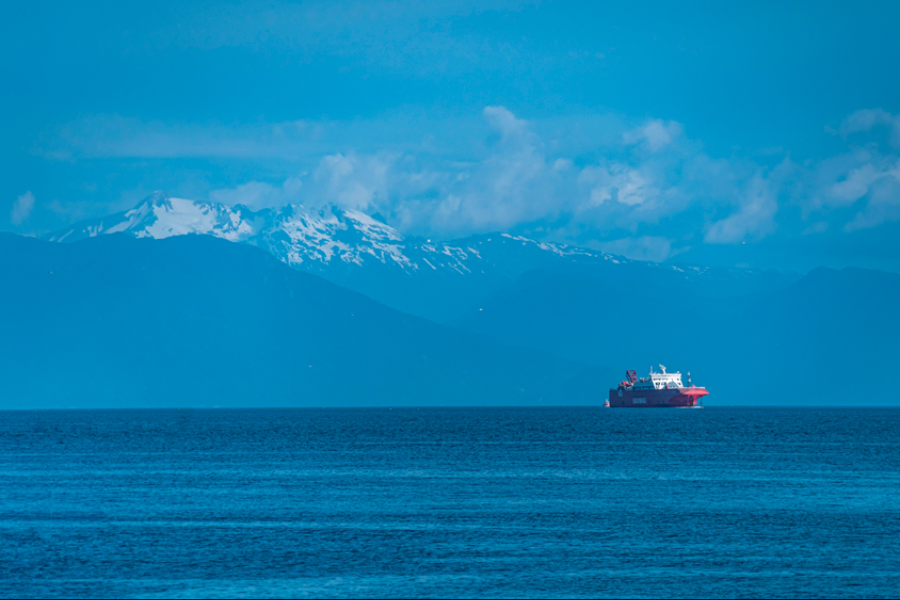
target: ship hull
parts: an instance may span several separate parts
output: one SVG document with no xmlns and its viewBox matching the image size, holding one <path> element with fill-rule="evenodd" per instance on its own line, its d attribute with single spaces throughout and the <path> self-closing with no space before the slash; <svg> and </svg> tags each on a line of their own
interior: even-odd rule
<svg viewBox="0 0 900 600">
<path fill-rule="evenodd" d="M 700 399 L 709 394 L 705 388 L 692 387 L 688 388 L 666 389 L 636 390 L 620 387 L 609 392 L 609 407 L 636 408 L 692 408 L 701 406 Z"/>
</svg>

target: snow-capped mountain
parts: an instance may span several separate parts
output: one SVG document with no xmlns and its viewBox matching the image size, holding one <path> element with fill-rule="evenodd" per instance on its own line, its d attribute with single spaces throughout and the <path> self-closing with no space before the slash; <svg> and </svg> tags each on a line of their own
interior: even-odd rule
<svg viewBox="0 0 900 600">
<path fill-rule="evenodd" d="M 478 247 L 493 241 L 491 236 L 446 243 L 405 237 L 395 229 L 361 212 L 334 207 L 313 211 L 299 205 L 288 205 L 278 209 L 251 210 L 243 206 L 233 206 L 168 197 L 157 191 L 130 211 L 82 223 L 45 237 L 48 241 L 69 242 L 99 235 L 123 232 L 141 238 L 161 239 L 177 235 L 202 234 L 254 245 L 265 249 L 290 266 L 309 271 L 321 271 L 341 264 L 362 266 L 373 261 L 409 273 L 444 270 L 460 274 L 483 271 L 486 265 Z M 500 233 L 501 242 L 509 241 L 557 256 L 592 256 L 619 261 L 626 259 L 584 249 L 540 242 Z"/>
<path fill-rule="evenodd" d="M 300 206 L 286 206 L 278 210 L 268 209 L 255 212 L 243 206 L 232 206 L 167 197 L 157 192 L 131 210 L 81 224 L 46 237 L 49 241 L 68 242 L 104 234 L 123 232 L 139 238 L 161 239 L 181 235 L 196 234 L 207 235 L 263 247 L 291 266 L 308 268 L 318 263 L 325 266 L 335 260 L 360 265 L 370 258 L 405 269 L 415 268 L 399 250 L 402 236 L 392 228 L 359 212 L 338 210 L 311 212 Z"/>
<path fill-rule="evenodd" d="M 818 269 L 802 277 L 745 270 L 699 269 L 586 254 L 560 255 L 531 241 L 492 235 L 442 245 L 403 239 L 391 243 L 419 269 L 381 261 L 340 236 L 363 235 L 345 213 L 318 215 L 318 219 L 344 224 L 325 236 L 348 247 L 298 264 L 327 266 L 321 277 L 297 272 L 257 247 L 201 235 L 174 235 L 200 231 L 260 240 L 267 222 L 237 209 L 185 205 L 173 223 L 156 217 L 153 206 L 75 228 L 65 239 L 94 234 L 98 237 L 69 245 L 0 233 L 0 304 L 7 308 L 0 350 L 0 403 L 21 401 L 66 406 L 190 406 L 227 397 L 227 405 L 328 403 L 419 404 L 556 402 L 566 404 L 600 401 L 608 384 L 622 377 L 619 370 L 660 360 L 693 373 L 728 403 L 827 402 L 855 402 L 885 402 L 874 384 L 857 381 L 859 371 L 893 372 L 900 325 L 900 276 L 876 271 Z M 421 267 L 446 245 L 467 252 L 460 264 L 485 266 L 485 272 Z M 409 312 L 446 320 L 445 327 L 382 307 L 347 287 Z M 808 394 L 808 379 L 831 381 L 824 393 Z M 760 376 L 779 383 L 774 394 L 760 393 Z M 161 214 L 171 219 L 181 203 L 166 201 Z M 134 240 L 122 234 L 169 237 L 163 240 Z M 362 265 L 339 258 L 352 251 L 362 257 Z M 344 288 L 324 281 L 344 276 Z M 119 235 L 100 235 L 115 228 Z"/>
<path fill-rule="evenodd" d="M 159 239 L 190 234 L 208 235 L 260 247 L 293 268 L 321 276 L 406 312 L 446 322 L 510 283 L 525 272 L 537 269 L 599 274 L 613 282 L 649 276 L 692 280 L 702 285 L 707 282 L 721 283 L 721 273 L 713 275 L 709 269 L 643 262 L 579 247 L 542 242 L 503 233 L 474 236 L 445 243 L 406 236 L 388 225 L 362 212 L 332 206 L 314 211 L 300 205 L 254 211 L 246 207 L 174 198 L 156 192 L 129 211 L 82 223 L 44 237 L 47 241 L 70 242 L 106 234 L 123 233 L 139 238 Z M 725 279 L 748 282 L 748 272 L 731 272 Z"/>
</svg>

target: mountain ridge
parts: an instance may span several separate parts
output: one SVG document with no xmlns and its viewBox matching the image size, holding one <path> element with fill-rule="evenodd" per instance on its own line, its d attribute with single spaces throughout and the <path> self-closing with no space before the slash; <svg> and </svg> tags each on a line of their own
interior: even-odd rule
<svg viewBox="0 0 900 600">
<path fill-rule="evenodd" d="M 294 269 L 319 275 L 399 310 L 449 325 L 492 294 L 509 285 L 528 270 L 574 271 L 621 280 L 643 277 L 684 279 L 720 294 L 742 293 L 743 288 L 754 290 L 782 286 L 796 278 L 796 274 L 652 263 L 573 246 L 539 241 L 506 233 L 480 234 L 445 242 L 404 235 L 384 222 L 360 212 L 331 206 L 312 211 L 298 204 L 256 211 L 244 207 L 167 197 L 158 191 L 128 211 L 85 222 L 43 237 L 46 241 L 69 242 L 111 233 L 123 233 L 134 237 L 159 239 L 188 234 L 208 235 L 260 247 Z"/>
<path fill-rule="evenodd" d="M 258 406 L 567 404 L 591 402 L 597 368 L 556 358 L 544 352 L 511 347 L 481 335 L 440 325 L 400 312 L 318 277 L 293 270 L 260 249 L 204 236 L 179 236 L 161 240 L 137 239 L 119 234 L 60 245 L 3 233 L 0 238 L 0 304 L 6 309 L 0 316 L 0 408 Z"/>
<path fill-rule="evenodd" d="M 540 271 L 527 272 L 513 284 L 484 301 L 482 309 L 472 310 L 458 321 L 459 326 L 517 346 L 544 350 L 562 358 L 641 369 L 664 358 L 668 365 L 683 365 L 694 372 L 696 383 L 708 386 L 714 399 L 733 404 L 814 404 L 879 405 L 897 404 L 895 399 L 883 393 L 882 375 L 892 381 L 900 356 L 895 342 L 900 336 L 900 274 L 857 268 L 834 269 L 818 268 L 782 289 L 739 297 L 713 298 L 687 286 L 676 287 L 665 282 L 645 282 L 638 288 L 620 289 L 615 282 Z"/>
<path fill-rule="evenodd" d="M 335 259 L 359 265 L 373 258 L 406 271 L 445 268 L 458 273 L 472 272 L 466 261 L 482 259 L 477 249 L 461 246 L 460 241 L 477 240 L 477 236 L 446 242 L 433 242 L 422 238 L 405 236 L 387 224 L 360 211 L 330 206 L 314 211 L 301 206 L 288 204 L 277 209 L 269 208 L 254 211 L 243 205 L 228 206 L 224 204 L 170 197 L 156 191 L 132 209 L 101 218 L 83 222 L 41 237 L 46 241 L 69 242 L 111 233 L 126 233 L 135 237 L 150 237 L 157 239 L 189 234 L 203 234 L 262 247 L 290 266 L 299 266 L 306 262 L 327 264 Z M 534 245 L 542 250 L 562 255 L 580 254 L 618 261 L 631 260 L 619 256 L 498 233 L 511 240 Z M 403 253 L 403 249 L 421 254 L 413 259 Z M 491 235 L 481 237 L 491 240 Z"/>
</svg>

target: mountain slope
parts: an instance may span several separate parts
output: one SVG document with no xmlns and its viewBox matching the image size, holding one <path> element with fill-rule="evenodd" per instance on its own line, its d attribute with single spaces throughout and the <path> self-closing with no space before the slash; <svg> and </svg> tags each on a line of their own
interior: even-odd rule
<svg viewBox="0 0 900 600">
<path fill-rule="evenodd" d="M 581 366 L 538 352 L 514 349 L 470 333 L 446 328 L 393 310 L 315 276 L 294 271 L 261 250 L 205 236 L 185 236 L 153 241 L 112 234 L 71 244 L 55 244 L 5 234 L 0 236 L 0 305 L 4 306 L 0 344 L 0 407 L 290 406 L 575 403 L 596 400 L 581 383 L 595 375 Z"/>
<path fill-rule="evenodd" d="M 730 296 L 783 287 L 796 279 L 795 275 L 732 269 L 711 269 L 665 265 L 636 261 L 592 250 L 531 240 L 506 234 L 479 235 L 460 240 L 441 242 L 403 236 L 398 231 L 363 213 L 332 207 L 315 211 L 297 205 L 255 212 L 245 208 L 166 197 L 158 192 L 129 211 L 74 226 L 46 237 L 50 241 L 68 242 L 118 232 L 141 238 L 161 239 L 188 234 L 201 234 L 258 246 L 295 269 L 319 275 L 331 281 L 364 294 L 399 310 L 447 324 L 469 309 L 478 308 L 482 300 L 514 283 L 515 279 L 529 270 L 557 271 L 618 281 L 640 278 L 686 281 L 712 295 Z"/>
<path fill-rule="evenodd" d="M 695 383 L 707 385 L 714 395 L 709 399 L 742 404 L 897 404 L 896 398 L 884 392 L 884 380 L 893 381 L 900 371 L 900 311 L 900 276 L 876 271 L 817 269 L 784 289 L 732 297 L 716 297 L 690 285 L 652 279 L 621 282 L 556 273 L 530 272 L 459 321 L 460 326 L 510 343 L 544 350 L 564 358 L 645 370 L 648 365 L 663 361 L 670 367 L 693 371 Z"/>
</svg>

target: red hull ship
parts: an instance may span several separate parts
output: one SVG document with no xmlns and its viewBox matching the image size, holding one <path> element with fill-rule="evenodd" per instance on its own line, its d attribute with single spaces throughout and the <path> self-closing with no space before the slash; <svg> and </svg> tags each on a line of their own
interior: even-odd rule
<svg viewBox="0 0 900 600">
<path fill-rule="evenodd" d="M 665 366 L 660 365 L 661 373 L 655 373 L 652 368 L 649 376 L 638 379 L 636 371 L 630 370 L 626 372 L 626 380 L 620 382 L 617 388 L 611 388 L 609 392 L 609 399 L 604 406 L 615 407 L 644 408 L 693 408 L 702 406 L 701 398 L 710 393 L 704 388 L 691 385 L 689 372 L 687 387 L 683 386 L 680 372 L 667 373 Z"/>
</svg>

